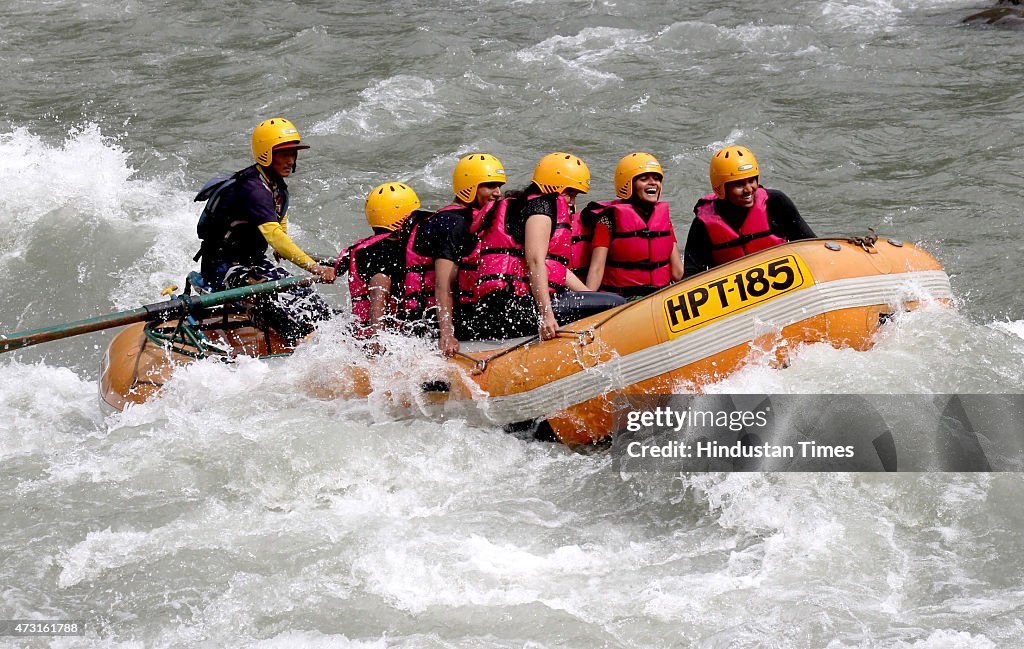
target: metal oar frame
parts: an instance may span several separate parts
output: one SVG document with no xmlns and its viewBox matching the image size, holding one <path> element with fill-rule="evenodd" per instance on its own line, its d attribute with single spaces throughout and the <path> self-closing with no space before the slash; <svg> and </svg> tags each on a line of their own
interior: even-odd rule
<svg viewBox="0 0 1024 649">
<path fill-rule="evenodd" d="M 144 328 L 145 335 L 148 340 L 171 352 L 195 359 L 216 358 L 226 362 L 232 361 L 238 354 L 234 348 L 215 342 L 208 337 L 206 331 L 219 330 L 223 331 L 248 327 L 259 330 L 263 333 L 268 351 L 273 349 L 272 337 L 267 327 L 259 325 L 249 314 L 244 302 L 231 302 L 210 307 L 191 313 L 172 323 L 161 321 L 149 322 Z M 292 354 L 292 349 L 286 352 L 270 353 L 258 357 L 265 358 L 288 356 Z M 191 294 L 192 283 L 187 281 L 181 297 L 186 297 Z M 213 316 L 221 316 L 216 321 L 209 321 Z"/>
</svg>

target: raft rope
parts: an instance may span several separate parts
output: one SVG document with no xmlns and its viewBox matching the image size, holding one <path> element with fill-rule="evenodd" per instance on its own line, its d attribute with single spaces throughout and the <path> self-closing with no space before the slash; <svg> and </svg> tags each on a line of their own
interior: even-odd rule
<svg viewBox="0 0 1024 649">
<path fill-rule="evenodd" d="M 500 350 L 493 354 L 482 359 L 478 359 L 462 352 L 456 352 L 456 355 L 471 361 L 474 365 L 472 372 L 475 376 L 482 373 L 486 370 L 489 363 L 510 353 L 540 340 L 539 334 L 528 338 L 510 347 Z M 580 345 L 586 345 L 592 343 L 595 339 L 595 329 L 601 326 L 623 311 L 622 307 L 617 307 L 612 313 L 589 328 L 581 331 L 566 329 L 556 329 L 556 335 L 560 337 L 575 336 L 578 340 Z"/>
</svg>

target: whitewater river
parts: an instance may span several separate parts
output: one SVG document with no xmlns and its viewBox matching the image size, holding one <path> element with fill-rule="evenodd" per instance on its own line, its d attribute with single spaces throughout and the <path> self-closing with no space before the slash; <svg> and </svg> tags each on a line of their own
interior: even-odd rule
<svg viewBox="0 0 1024 649">
<path fill-rule="evenodd" d="M 870 226 L 931 250 L 951 276 L 957 309 L 932 306 L 888 324 L 870 352 L 806 346 L 785 370 L 757 363 L 709 389 L 725 393 L 1020 393 L 1024 379 L 1024 31 L 960 24 L 989 0 L 766 0 L 762 2 L 575 0 L 216 3 L 124 0 L 0 0 L 0 333 L 65 322 L 155 302 L 194 266 L 197 188 L 214 174 L 249 165 L 249 135 L 256 122 L 278 114 L 294 120 L 308 144 L 293 182 L 292 233 L 303 248 L 325 255 L 367 233 L 361 205 L 369 188 L 392 178 L 412 184 L 429 207 L 445 205 L 456 159 L 479 149 L 499 156 L 513 186 L 525 185 L 539 156 L 563 148 L 586 159 L 594 175 L 592 199 L 611 198 L 613 165 L 631 150 L 651 150 L 666 167 L 665 192 L 679 236 L 685 237 L 694 201 L 707 191 L 710 153 L 724 144 L 744 143 L 759 156 L 764 185 L 787 192 L 819 235 L 860 235 Z M 160 398 L 120 414 L 104 414 L 96 398 L 100 357 L 113 332 L 96 333 L 0 356 L 0 619 L 85 620 L 84 637 L 0 638 L 0 646 L 425 649 L 474 648 L 865 647 L 977 649 L 1024 646 L 1024 478 L 1020 474 L 620 473 L 606 453 L 581 454 L 454 418 L 442 422 L 395 410 L 384 393 L 362 400 L 318 400 L 306 389 L 354 354 L 330 327 L 316 342 L 288 360 L 198 364 L 176 375 Z M 397 363 L 412 369 L 437 362 L 423 343 L 395 343 Z M 345 304 L 341 285 L 321 289 L 333 304 Z"/>
</svg>

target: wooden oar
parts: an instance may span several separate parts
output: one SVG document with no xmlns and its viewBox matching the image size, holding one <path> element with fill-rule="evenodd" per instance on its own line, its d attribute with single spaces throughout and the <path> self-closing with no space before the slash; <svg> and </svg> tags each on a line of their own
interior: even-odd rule
<svg viewBox="0 0 1024 649">
<path fill-rule="evenodd" d="M 0 353 L 14 350 L 41 343 L 145 321 L 165 321 L 182 317 L 219 305 L 259 295 L 277 292 L 298 286 L 308 286 L 314 282 L 314 277 L 289 277 L 277 280 L 229 290 L 201 295 L 179 296 L 166 301 L 143 306 L 136 309 L 49 327 L 5 335 L 0 333 Z"/>
</svg>

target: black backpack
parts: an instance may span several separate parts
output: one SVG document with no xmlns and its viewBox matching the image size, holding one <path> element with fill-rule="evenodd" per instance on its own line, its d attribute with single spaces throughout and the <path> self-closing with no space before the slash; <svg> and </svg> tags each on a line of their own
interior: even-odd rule
<svg viewBox="0 0 1024 649">
<path fill-rule="evenodd" d="M 206 205 L 199 219 L 197 227 L 197 233 L 200 239 L 213 238 L 216 233 L 216 214 L 223 198 L 227 195 L 227 190 L 232 187 L 242 172 L 237 172 L 233 174 L 218 174 L 205 183 L 194 199 L 195 202 L 206 201 Z"/>
<path fill-rule="evenodd" d="M 231 194 L 230 190 L 241 176 L 244 170 L 231 174 L 218 174 L 204 185 L 194 199 L 195 202 L 205 201 L 206 205 L 197 222 L 197 235 L 203 242 L 199 251 L 194 257 L 194 261 L 199 261 L 206 253 L 208 249 L 218 247 L 222 243 L 228 228 L 228 219 L 224 217 L 224 210 L 220 209 L 222 204 Z"/>
</svg>

